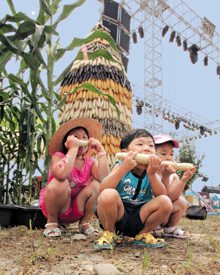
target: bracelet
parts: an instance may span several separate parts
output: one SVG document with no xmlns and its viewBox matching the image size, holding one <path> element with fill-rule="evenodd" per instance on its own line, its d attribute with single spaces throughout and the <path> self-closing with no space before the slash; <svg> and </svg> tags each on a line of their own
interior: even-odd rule
<svg viewBox="0 0 220 275">
<path fill-rule="evenodd" d="M 98 152 L 97 155 L 99 159 L 100 157 L 106 155 L 106 152 Z"/>
</svg>

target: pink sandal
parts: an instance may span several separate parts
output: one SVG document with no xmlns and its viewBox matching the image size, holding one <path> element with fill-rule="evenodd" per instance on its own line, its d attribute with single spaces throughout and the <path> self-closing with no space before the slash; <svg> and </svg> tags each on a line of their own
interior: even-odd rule
<svg viewBox="0 0 220 275">
<path fill-rule="evenodd" d="M 164 230 L 163 236 L 172 237 L 182 239 L 186 239 L 190 237 L 190 234 L 189 233 L 184 231 L 179 228 L 175 227 L 165 227 Z"/>
</svg>

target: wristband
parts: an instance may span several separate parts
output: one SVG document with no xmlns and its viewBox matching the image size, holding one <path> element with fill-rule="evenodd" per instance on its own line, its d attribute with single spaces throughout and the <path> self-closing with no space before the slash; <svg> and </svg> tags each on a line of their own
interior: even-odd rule
<svg viewBox="0 0 220 275">
<path fill-rule="evenodd" d="M 97 155 L 99 159 L 100 157 L 106 155 L 106 152 L 98 152 Z"/>
</svg>

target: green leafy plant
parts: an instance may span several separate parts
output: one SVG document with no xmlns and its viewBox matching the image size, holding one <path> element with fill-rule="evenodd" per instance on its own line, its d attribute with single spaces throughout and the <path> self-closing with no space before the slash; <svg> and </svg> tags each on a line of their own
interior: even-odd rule
<svg viewBox="0 0 220 275">
<path fill-rule="evenodd" d="M 214 241 L 212 237 L 209 233 L 210 232 L 206 232 L 206 234 L 210 240 L 214 247 L 216 247 L 216 248 L 220 254 L 220 246 Z"/>
<path fill-rule="evenodd" d="M 196 168 L 196 170 L 193 176 L 187 183 L 184 189 L 185 190 L 189 189 L 188 188 L 188 186 L 192 185 L 192 184 L 197 178 L 205 176 L 200 172 L 200 168 L 202 167 L 202 162 L 205 156 L 204 154 L 201 155 L 196 152 L 196 148 L 194 143 L 191 140 L 190 142 L 186 141 L 182 144 L 182 145 L 179 150 L 179 154 L 176 158 L 176 161 L 182 163 L 192 163 Z M 184 171 L 179 171 L 178 169 L 177 173 L 180 178 L 182 178 L 183 174 L 186 172 Z"/>
<path fill-rule="evenodd" d="M 186 268 L 188 272 L 190 271 L 190 267 L 192 262 L 193 251 L 192 248 L 192 244 L 190 240 L 188 240 L 188 251 L 189 257 L 187 263 L 183 265 L 186 267 Z"/>
<path fill-rule="evenodd" d="M 148 254 L 146 248 L 144 251 L 144 257 L 142 267 L 142 275 L 144 274 L 144 271 L 151 261 L 153 257 L 152 255 L 151 258 Z"/>
<path fill-rule="evenodd" d="M 60 48 L 60 36 L 57 30 L 58 25 L 64 20 L 68 18 L 74 10 L 84 4 L 85 0 L 80 0 L 68 5 L 63 5 L 61 0 L 39 0 L 39 11 L 35 21 L 22 12 L 17 12 L 12 0 L 6 0 L 9 6 L 12 14 L 8 14 L 0 20 L 0 125 L 0 148 L 1 152 L 0 163 L 1 172 L 0 201 L 9 204 L 9 189 L 14 197 L 14 202 L 18 204 L 30 203 L 34 196 L 33 192 L 33 180 L 36 172 L 40 173 L 43 178 L 43 182 L 46 183 L 48 177 L 50 161 L 50 156 L 48 151 L 48 147 L 51 136 L 56 130 L 56 122 L 54 118 L 54 113 L 62 106 L 66 99 L 67 93 L 62 99 L 57 91 L 57 87 L 70 70 L 72 62 L 55 79 L 54 74 L 55 65 L 59 66 L 59 62 L 66 52 L 71 51 L 75 48 L 96 38 L 105 38 L 116 51 L 115 42 L 110 35 L 97 31 L 84 39 L 74 38 L 68 46 Z M 118 115 L 120 115 L 119 110 L 116 105 L 114 98 L 104 93 L 89 83 L 83 83 L 69 93 L 75 93 L 79 87 L 84 87 L 93 92 L 107 97 L 112 105 L 117 109 Z M 99 50 L 88 55 L 89 60 L 102 56 L 108 60 L 117 62 L 106 50 Z M 9 63 L 14 60 L 18 64 L 17 73 L 7 73 Z M 28 185 L 28 198 L 23 200 L 24 191 L 23 184 Z M 43 170 L 39 165 L 39 159 L 44 158 Z M 80 52 L 75 59 L 82 59 L 83 55 Z M 4 201 L 4 195 L 6 192 L 6 200 Z M 13 177 L 10 176 L 13 170 Z"/>
</svg>

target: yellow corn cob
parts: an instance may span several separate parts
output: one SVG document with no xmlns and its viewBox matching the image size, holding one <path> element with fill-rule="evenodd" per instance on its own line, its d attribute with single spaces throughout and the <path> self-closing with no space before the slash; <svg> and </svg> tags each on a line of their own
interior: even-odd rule
<svg viewBox="0 0 220 275">
<path fill-rule="evenodd" d="M 110 138 L 110 136 L 106 136 L 106 143 L 109 145 L 111 143 Z"/>
<path fill-rule="evenodd" d="M 114 136 L 112 135 L 110 135 L 110 141 L 112 145 L 113 143 L 114 147 L 116 145 Z"/>
<path fill-rule="evenodd" d="M 119 95 L 119 99 L 122 104 L 124 104 L 124 99 L 122 95 L 120 93 Z"/>
<path fill-rule="evenodd" d="M 107 88 L 111 87 L 110 86 L 110 79 L 107 78 L 106 80 Z"/>
<path fill-rule="evenodd" d="M 72 102 L 73 102 L 73 94 L 70 94 L 70 96 L 69 101 Z"/>
<path fill-rule="evenodd" d="M 103 146 L 105 150 L 106 153 L 109 153 L 109 148 L 107 144 L 103 144 L 105 145 Z"/>
<path fill-rule="evenodd" d="M 104 144 L 106 143 L 106 135 L 103 135 L 101 143 Z"/>
<path fill-rule="evenodd" d="M 111 143 L 109 146 L 110 150 L 112 153 L 113 154 L 115 154 L 115 148 Z"/>
<path fill-rule="evenodd" d="M 107 87 L 107 82 L 106 81 L 102 81 L 104 91 L 106 91 Z"/>
<path fill-rule="evenodd" d="M 112 90 L 115 90 L 115 87 L 114 82 L 111 78 L 110 81 L 110 86 Z"/>
</svg>

